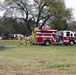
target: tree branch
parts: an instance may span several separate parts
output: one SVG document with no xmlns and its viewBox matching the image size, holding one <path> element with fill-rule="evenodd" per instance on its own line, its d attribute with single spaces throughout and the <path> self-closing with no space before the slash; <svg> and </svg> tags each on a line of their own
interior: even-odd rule
<svg viewBox="0 0 76 75">
<path fill-rule="evenodd" d="M 44 4 L 43 3 L 39 9 L 38 18 L 37 19 L 36 26 L 38 27 L 39 22 L 41 15 L 41 14 L 43 10 L 44 6 L 46 6 L 45 3 Z"/>
<path fill-rule="evenodd" d="M 47 17 L 39 28 L 40 29 L 43 27 L 46 22 L 51 16 L 52 15 L 48 15 Z"/>
</svg>

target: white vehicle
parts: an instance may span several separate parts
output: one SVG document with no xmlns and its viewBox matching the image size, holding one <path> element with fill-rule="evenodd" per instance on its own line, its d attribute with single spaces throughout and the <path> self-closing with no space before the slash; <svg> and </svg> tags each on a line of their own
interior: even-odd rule
<svg viewBox="0 0 76 75">
<path fill-rule="evenodd" d="M 24 38 L 24 35 L 20 34 L 13 34 L 14 38 L 18 38 L 19 37 Z"/>
</svg>

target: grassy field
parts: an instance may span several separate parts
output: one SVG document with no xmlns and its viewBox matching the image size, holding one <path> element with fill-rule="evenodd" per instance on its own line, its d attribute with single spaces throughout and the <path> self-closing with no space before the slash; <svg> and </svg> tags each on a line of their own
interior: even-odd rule
<svg viewBox="0 0 76 75">
<path fill-rule="evenodd" d="M 9 41 L 11 40 L 6 41 L 8 40 L 1 41 L 3 40 L 0 40 L 0 44 L 4 45 L 7 48 L 3 50 L 0 50 L 0 75 L 76 75 L 76 45 L 72 46 L 57 45 L 45 46 L 35 45 L 37 46 L 29 46 L 31 45 L 25 46 L 21 46 L 17 43 L 19 42 L 15 40 Z"/>
</svg>

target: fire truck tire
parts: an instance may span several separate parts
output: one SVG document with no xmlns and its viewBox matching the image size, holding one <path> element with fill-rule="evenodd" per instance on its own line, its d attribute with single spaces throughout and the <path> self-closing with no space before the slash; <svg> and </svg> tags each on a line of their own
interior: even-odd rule
<svg viewBox="0 0 76 75">
<path fill-rule="evenodd" d="M 47 46 L 49 46 L 51 44 L 49 40 L 47 40 L 47 42 L 46 40 L 44 44 Z"/>
<path fill-rule="evenodd" d="M 74 45 L 74 41 L 70 41 L 69 43 L 71 47 L 72 46 Z"/>
</svg>

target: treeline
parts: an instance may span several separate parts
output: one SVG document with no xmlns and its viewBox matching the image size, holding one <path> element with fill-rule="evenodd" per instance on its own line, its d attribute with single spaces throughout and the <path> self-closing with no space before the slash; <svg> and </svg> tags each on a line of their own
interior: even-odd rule
<svg viewBox="0 0 76 75">
<path fill-rule="evenodd" d="M 54 29 L 61 30 L 67 29 L 68 27 L 67 21 L 71 19 L 72 18 L 71 11 L 71 10 L 66 8 L 65 5 L 64 0 L 5 0 L 3 4 L 3 10 L 5 10 L 4 16 L 0 18 L 0 35 L 4 35 L 12 33 L 16 33 L 21 34 L 28 36 L 29 36 L 34 28 L 34 27 L 38 27 L 40 30 L 42 27 L 46 27 L 48 26 Z"/>
</svg>

